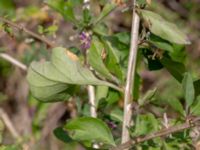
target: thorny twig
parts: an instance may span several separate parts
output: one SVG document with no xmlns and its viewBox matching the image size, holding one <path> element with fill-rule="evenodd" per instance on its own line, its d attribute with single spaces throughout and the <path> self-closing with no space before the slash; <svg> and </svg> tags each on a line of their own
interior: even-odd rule
<svg viewBox="0 0 200 150">
<path fill-rule="evenodd" d="M 140 136 L 130 140 L 116 147 L 111 149 L 112 150 L 122 150 L 127 149 L 133 146 L 133 145 L 141 143 L 158 137 L 168 136 L 168 135 L 178 132 L 183 131 L 183 130 L 192 128 L 196 126 L 199 126 L 200 121 L 200 117 L 195 117 L 197 118 L 194 118 L 188 121 L 188 120 L 184 123 L 181 125 L 174 126 L 164 129 L 161 130 L 152 134 L 151 134 L 144 136 Z"/>
<path fill-rule="evenodd" d="M 21 25 L 19 25 L 5 18 L 1 17 L 0 16 L 0 21 L 1 21 L 6 24 L 10 26 L 11 27 L 17 28 L 18 29 L 24 32 L 38 40 L 46 44 L 47 44 L 47 46 L 51 47 L 49 48 L 55 47 L 55 44 L 50 41 L 46 38 L 37 34 L 33 32 Z"/>
</svg>

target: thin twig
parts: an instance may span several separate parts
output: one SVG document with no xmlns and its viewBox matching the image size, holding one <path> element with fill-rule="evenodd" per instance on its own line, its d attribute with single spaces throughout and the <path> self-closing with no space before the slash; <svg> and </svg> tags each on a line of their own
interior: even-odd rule
<svg viewBox="0 0 200 150">
<path fill-rule="evenodd" d="M 189 121 L 187 121 L 181 125 L 173 126 L 166 129 L 161 130 L 155 133 L 147 135 L 142 137 L 142 136 L 137 137 L 122 144 L 116 147 L 111 149 L 112 150 L 122 150 L 130 148 L 134 145 L 137 144 L 153 139 L 159 137 L 167 136 L 174 133 L 182 131 L 186 129 L 188 129 L 192 128 L 196 126 L 199 126 L 200 121 L 200 117 L 195 117 L 197 118 L 194 118 Z"/>
<path fill-rule="evenodd" d="M 27 66 L 24 64 L 20 62 L 14 58 L 9 55 L 5 53 L 0 53 L 0 57 L 5 60 L 11 63 L 16 66 L 25 71 L 27 71 Z"/>
<path fill-rule="evenodd" d="M 91 85 L 88 85 L 87 87 L 89 99 L 90 107 L 90 113 L 91 117 L 97 118 L 96 102 L 95 99 L 95 87 Z M 88 9 L 89 11 L 90 7 L 90 0 L 84 0 L 84 4 L 83 9 Z M 93 148 L 99 148 L 99 145 L 95 143 L 93 144 Z"/>
<path fill-rule="evenodd" d="M 90 85 L 87 86 L 87 87 L 89 99 L 90 107 L 90 113 L 92 117 L 96 118 L 97 116 L 96 108 L 95 97 L 95 90 L 94 86 Z"/>
<path fill-rule="evenodd" d="M 133 16 L 132 23 L 131 40 L 131 44 L 129 57 L 128 66 L 127 76 L 125 89 L 124 100 L 124 114 L 123 121 L 122 138 L 122 143 L 127 142 L 130 138 L 129 133 L 127 128 L 129 127 L 131 123 L 132 111 L 131 102 L 132 96 L 132 92 L 134 89 L 133 85 L 134 85 L 135 76 L 136 70 L 137 50 L 138 46 L 138 39 L 139 25 L 140 19 L 136 12 L 135 13 L 135 8 L 133 8 Z M 135 0 L 133 2 L 133 4 L 135 4 Z"/>
<path fill-rule="evenodd" d="M 94 86 L 90 85 L 88 85 L 87 88 L 89 100 L 90 106 L 90 113 L 91 117 L 92 117 L 96 118 L 97 116 L 96 108 L 95 105 L 96 107 L 95 98 L 95 90 Z M 88 9 L 89 11 L 90 7 L 90 0 L 84 0 L 83 10 L 84 9 Z M 89 66 L 87 67 L 92 69 L 88 64 L 87 66 Z"/>
<path fill-rule="evenodd" d="M 0 116 L 2 120 L 10 132 L 13 137 L 13 138 L 18 139 L 20 138 L 20 136 L 16 129 L 15 128 L 11 120 L 4 110 L 0 108 Z"/>
<path fill-rule="evenodd" d="M 17 28 L 18 29 L 24 32 L 38 40 L 45 43 L 46 44 L 51 48 L 56 46 L 54 45 L 56 44 L 54 44 L 46 38 L 37 34 L 33 32 L 21 25 L 19 25 L 13 22 L 2 17 L 0 17 L 0 21 L 4 22 L 5 23 L 11 27 Z"/>
</svg>

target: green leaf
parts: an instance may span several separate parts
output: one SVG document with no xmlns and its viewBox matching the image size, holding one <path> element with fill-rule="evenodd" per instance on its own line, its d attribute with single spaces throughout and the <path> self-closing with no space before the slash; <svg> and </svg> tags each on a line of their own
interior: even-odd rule
<svg viewBox="0 0 200 150">
<path fill-rule="evenodd" d="M 113 87 L 117 88 L 116 86 L 108 82 L 100 80 L 94 76 L 92 72 L 87 68 L 82 66 L 80 62 L 78 60 L 74 60 L 69 57 L 70 56 L 66 54 L 66 50 L 64 48 L 58 47 L 59 48 L 54 48 L 52 52 L 52 57 L 51 61 L 53 65 L 57 69 L 59 73 L 62 78 L 59 78 L 55 76 L 52 77 L 53 80 L 58 80 L 56 81 L 64 82 L 70 84 L 89 85 L 101 85 Z M 46 74 L 49 78 L 50 74 Z M 44 74 L 46 73 L 45 72 L 41 72 Z"/>
<path fill-rule="evenodd" d="M 173 44 L 173 50 L 174 48 L 173 52 L 169 53 L 169 54 L 172 59 L 173 60 L 177 62 L 184 63 L 186 56 L 185 46 L 181 45 Z"/>
<path fill-rule="evenodd" d="M 191 114 L 199 116 L 200 114 L 200 96 L 198 96 L 195 101 L 195 102 L 191 107 Z"/>
<path fill-rule="evenodd" d="M 116 78 L 111 74 L 104 64 L 103 60 L 102 59 L 102 53 L 107 53 L 103 51 L 105 50 L 105 49 L 103 44 L 96 38 L 93 38 L 91 46 L 89 50 L 88 57 L 89 64 L 98 72 L 105 77 L 110 80 L 112 80 L 116 82 L 118 82 Z"/>
<path fill-rule="evenodd" d="M 114 3 L 109 3 L 111 2 L 107 3 L 106 4 L 101 12 L 101 13 L 93 22 L 94 26 L 95 25 L 101 22 L 106 16 L 110 14 L 110 12 L 111 12 L 116 8 L 116 4 Z"/>
<path fill-rule="evenodd" d="M 147 25 L 147 26 L 152 33 L 164 39 L 173 43 L 180 44 L 190 44 L 190 42 L 185 34 L 179 30 L 179 28 L 174 24 L 169 22 L 164 19 L 159 15 L 153 12 L 146 10 L 141 10 L 141 12 L 142 16 L 145 21 Z"/>
<path fill-rule="evenodd" d="M 110 104 L 110 106 L 114 104 L 120 100 L 120 96 L 119 92 L 113 90 L 109 90 L 108 97 L 107 96 L 106 100 L 108 104 L 108 107 Z"/>
<path fill-rule="evenodd" d="M 94 26 L 92 30 L 94 30 L 92 31 L 98 35 L 105 36 L 107 36 L 109 32 L 109 30 L 106 24 L 102 23 L 99 23 L 101 24 L 96 24 L 98 25 Z"/>
<path fill-rule="evenodd" d="M 72 2 L 71 1 L 59 0 L 46 0 L 46 3 L 51 7 L 60 13 L 64 18 L 65 19 L 70 21 L 75 24 L 77 23 L 77 21 L 75 17 L 73 8 L 74 6 Z"/>
<path fill-rule="evenodd" d="M 92 17 L 91 13 L 89 9 L 84 9 L 83 12 L 83 20 L 84 24 L 88 25 L 90 22 Z"/>
<path fill-rule="evenodd" d="M 162 38 L 159 37 L 153 34 L 151 34 L 150 37 L 149 41 L 151 41 L 149 42 L 158 48 L 169 52 L 173 52 L 174 48 L 173 50 L 173 45 L 167 41 L 162 39 Z"/>
<path fill-rule="evenodd" d="M 159 128 L 159 124 L 157 120 L 156 119 L 153 114 L 149 113 L 145 115 L 137 115 L 135 123 L 134 132 L 133 131 L 132 135 L 135 136 L 145 135 L 158 130 Z"/>
<path fill-rule="evenodd" d="M 172 97 L 172 98 L 167 99 L 167 103 L 177 112 L 181 114 L 183 116 L 185 116 L 185 112 L 181 103 L 178 99 Z"/>
<path fill-rule="evenodd" d="M 57 138 L 65 143 L 69 143 L 74 141 L 69 137 L 69 136 L 67 132 L 61 127 L 59 127 L 55 129 L 54 130 L 53 132 L 54 134 Z"/>
<path fill-rule="evenodd" d="M 96 107 L 98 108 L 99 101 L 107 97 L 109 88 L 106 86 L 97 86 L 96 91 L 96 100 L 95 98 L 96 102 Z"/>
<path fill-rule="evenodd" d="M 70 96 L 65 92 L 73 90 L 73 85 L 71 84 L 80 85 L 98 85 L 109 86 L 118 89 L 116 86 L 108 82 L 97 79 L 93 74 L 88 68 L 82 66 L 81 64 L 73 54 L 69 55 L 69 51 L 68 53 L 64 48 L 59 47 L 52 49 L 52 54 L 51 61 L 49 62 L 42 62 L 44 63 L 37 62 L 33 62 L 30 67 L 29 69 L 27 78 L 30 85 L 30 88 L 33 95 L 35 97 L 38 99 L 45 101 L 50 101 L 54 99 L 55 98 L 58 100 L 65 99 Z"/>
<path fill-rule="evenodd" d="M 162 65 L 166 68 L 173 77 L 180 82 L 182 81 L 183 77 L 183 75 L 186 71 L 185 67 L 182 63 L 176 62 L 171 59 L 167 57 L 163 57 L 161 60 Z"/>
<path fill-rule="evenodd" d="M 56 25 L 53 25 L 49 26 L 46 30 L 45 28 L 45 32 L 46 32 L 50 35 L 51 35 L 55 34 L 58 29 L 58 26 Z"/>
<path fill-rule="evenodd" d="M 9 16 L 13 15 L 15 11 L 14 12 L 15 8 L 15 5 L 13 0 L 1 0 L 0 3 L 0 14 L 1 16 L 5 15 L 8 16 L 9 14 Z"/>
<path fill-rule="evenodd" d="M 80 118 L 77 118 L 73 120 L 72 120 L 66 124 L 65 128 L 69 133 L 72 139 L 81 142 L 90 142 L 91 144 L 95 142 L 98 143 L 102 143 L 108 146 L 115 146 L 115 143 L 112 134 L 110 130 L 104 122 L 98 119 L 90 117 L 84 117 Z"/>
<path fill-rule="evenodd" d="M 102 81 L 98 79 L 94 76 L 90 70 L 82 66 L 79 61 L 73 61 L 67 56 L 65 54 L 66 51 L 63 49 L 55 49 L 53 52 L 52 62 L 59 71 L 64 74 L 66 78 L 69 78 L 66 81 L 66 83 L 79 84 L 85 84 L 98 85 L 102 85 L 109 86 L 109 83 L 104 81 Z"/>
<path fill-rule="evenodd" d="M 34 68 L 33 70 L 31 66 L 29 69 L 27 78 L 29 83 L 31 92 L 34 97 L 39 100 L 46 102 L 51 102 L 63 100 L 67 100 L 70 96 L 67 92 L 67 90 L 69 87 L 69 86 L 63 83 L 53 81 L 48 79 L 34 71 Z M 42 64 L 40 65 L 44 68 L 50 68 L 51 64 L 49 63 L 44 63 L 46 64 Z M 36 63 L 32 63 L 33 66 Z"/>
<path fill-rule="evenodd" d="M 109 41 L 105 39 L 102 40 L 105 46 L 105 48 L 107 55 L 105 62 L 106 66 L 112 74 L 114 74 L 119 80 L 123 82 L 124 80 L 124 73 L 121 65 L 120 64 L 120 55 L 118 51 L 112 44 L 115 44 L 113 43 L 112 43 Z"/>
<path fill-rule="evenodd" d="M 187 107 L 190 107 L 193 103 L 195 97 L 193 81 L 192 75 L 189 73 L 185 73 L 184 76 L 182 83 L 183 89 L 184 97 L 186 101 Z"/>
<path fill-rule="evenodd" d="M 130 45 L 131 38 L 130 33 L 126 32 L 119 32 L 121 33 L 114 34 L 113 37 L 115 37 L 119 40 L 118 41 L 126 45 Z"/>
<path fill-rule="evenodd" d="M 139 105 L 142 106 L 148 102 L 152 101 L 152 100 L 154 97 L 157 91 L 156 87 L 155 89 L 151 90 L 148 90 L 144 96 L 138 100 Z"/>
<path fill-rule="evenodd" d="M 112 120 L 122 123 L 123 121 L 123 111 L 121 109 L 117 108 L 113 109 L 110 113 L 110 116 Z"/>
<path fill-rule="evenodd" d="M 179 148 L 170 143 L 168 143 L 164 142 L 163 145 L 163 150 L 178 150 Z M 180 144 L 178 143 L 177 143 L 178 145 Z"/>
</svg>

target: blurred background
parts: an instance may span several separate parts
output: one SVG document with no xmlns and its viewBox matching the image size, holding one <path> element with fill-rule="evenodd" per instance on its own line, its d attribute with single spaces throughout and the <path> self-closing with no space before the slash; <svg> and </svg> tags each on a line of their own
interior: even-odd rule
<svg viewBox="0 0 200 150">
<path fill-rule="evenodd" d="M 0 145 L 6 145 L 11 144 L 15 149 L 19 144 L 25 149 L 48 150 L 74 150 L 77 145 L 68 145 L 64 144 L 55 138 L 52 131 L 57 127 L 63 124 L 67 119 L 75 117 L 79 113 L 75 108 L 75 102 L 72 100 L 68 102 L 50 103 L 42 103 L 36 100 L 31 96 L 26 79 L 26 71 L 23 70 L 11 64 L 0 56 Z M 54 42 L 65 47 L 70 47 L 77 45 L 76 34 L 70 22 L 65 22 L 60 15 L 51 9 L 41 0 L 0 0 L 0 15 L 21 25 L 42 36 L 44 35 Z M 194 77 L 198 77 L 200 73 L 200 0 L 152 0 L 152 3 L 149 9 L 153 10 L 168 20 L 177 24 L 183 31 L 187 33 L 192 44 L 186 47 L 186 50 L 177 53 L 177 56 L 184 61 Z M 5 53 L 18 60 L 27 66 L 34 60 L 45 60 L 49 59 L 49 48 L 43 43 L 34 39 L 25 33 L 16 29 L 9 28 L 9 26 L 5 32 L 2 21 L 0 24 L 0 54 Z M 143 82 L 142 93 L 157 86 L 161 92 L 156 96 L 161 100 L 166 98 L 169 94 L 179 96 L 181 95 L 180 86 L 165 70 L 154 72 L 147 71 L 147 68 L 143 68 L 140 73 Z M 130 32 L 131 20 L 131 13 L 129 12 L 122 13 L 116 9 L 106 20 L 111 34 L 123 31 L 127 31 Z M 97 4 L 97 0 L 91 0 L 93 6 L 92 10 L 95 14 L 99 14 L 99 6 Z M 87 113 L 88 109 L 86 106 L 83 113 Z M 3 122 L 7 121 L 6 126 Z M 83 97 L 86 102 L 87 98 Z"/>
</svg>

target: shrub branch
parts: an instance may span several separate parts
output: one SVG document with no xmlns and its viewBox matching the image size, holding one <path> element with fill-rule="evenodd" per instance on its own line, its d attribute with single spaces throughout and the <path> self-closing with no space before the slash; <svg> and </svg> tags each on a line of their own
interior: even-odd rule
<svg viewBox="0 0 200 150">
<path fill-rule="evenodd" d="M 181 125 L 174 126 L 164 129 L 161 130 L 152 134 L 151 134 L 144 136 L 140 136 L 130 140 L 116 147 L 111 149 L 112 150 L 122 150 L 127 149 L 132 147 L 132 145 L 141 143 L 146 141 L 151 140 L 155 138 L 160 137 L 167 136 L 174 133 L 182 131 L 186 129 L 189 129 L 200 125 L 200 117 L 197 117 L 190 120 L 187 120 L 186 122 Z"/>
<path fill-rule="evenodd" d="M 6 24 L 10 26 L 11 27 L 12 27 L 24 32 L 29 35 L 42 42 L 46 44 L 47 44 L 47 46 L 51 48 L 56 46 L 53 44 L 55 43 L 53 43 L 46 38 L 37 34 L 33 32 L 21 25 L 19 25 L 13 22 L 2 17 L 0 17 L 0 21 L 1 21 Z"/>
<path fill-rule="evenodd" d="M 132 114 L 132 109 L 131 105 L 132 97 L 132 92 L 134 89 L 133 85 L 134 85 L 135 76 L 136 70 L 137 50 L 138 46 L 138 39 L 139 25 L 140 19 L 135 10 L 135 8 L 133 8 L 133 16 L 132 23 L 131 40 L 131 44 L 128 63 L 128 68 L 126 81 L 124 99 L 124 115 L 123 120 L 122 139 L 122 143 L 124 143 L 128 141 L 130 139 L 128 129 L 126 129 L 130 126 Z M 135 0 L 133 2 L 133 4 L 135 4 Z"/>
</svg>

